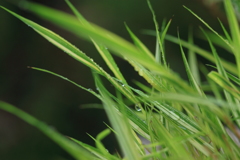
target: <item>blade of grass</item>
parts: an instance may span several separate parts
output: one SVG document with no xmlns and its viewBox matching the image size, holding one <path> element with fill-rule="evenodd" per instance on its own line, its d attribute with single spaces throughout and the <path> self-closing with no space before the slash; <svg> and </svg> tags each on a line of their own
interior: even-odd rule
<svg viewBox="0 0 240 160">
<path fill-rule="evenodd" d="M 107 45 L 110 48 L 116 52 L 113 53 L 116 53 L 135 61 L 146 67 L 153 72 L 157 74 L 176 87 L 176 89 L 182 92 L 190 91 L 191 89 L 179 76 L 165 67 L 158 64 L 147 56 L 142 53 L 134 46 L 128 42 L 119 37 L 112 33 L 94 25 L 91 25 L 95 28 L 87 27 L 79 23 L 74 17 L 62 12 L 39 5 L 32 3 L 27 3 L 28 9 L 40 16 L 61 27 L 73 33 L 78 36 L 87 38 L 90 36 L 95 40 L 100 41 Z M 113 81 L 109 75 L 106 75 L 106 72 L 100 67 L 101 72 L 105 74 L 105 75 L 110 81 L 110 82 L 135 103 L 137 103 L 135 99 L 125 90 L 121 87 L 117 83 Z"/>
<path fill-rule="evenodd" d="M 117 133 L 117 138 L 124 155 L 125 155 L 127 159 L 132 160 L 140 159 L 138 151 L 136 149 L 135 143 L 133 139 L 134 139 L 133 134 L 132 136 L 132 131 L 129 124 L 125 113 L 124 113 L 125 108 L 122 108 L 121 111 L 123 112 L 121 117 L 117 112 L 119 112 L 113 107 L 117 105 L 110 97 L 108 92 L 102 84 L 98 75 L 94 74 L 94 77 L 96 85 L 99 89 L 99 91 L 102 96 L 103 100 L 104 108 L 111 123 L 113 128 Z"/>
<path fill-rule="evenodd" d="M 199 72 L 197 59 L 196 54 L 192 49 L 189 49 L 188 53 L 189 65 L 191 71 L 193 76 L 195 79 L 197 84 L 200 85 L 201 85 L 200 82 L 201 84 L 200 76 Z M 193 37 L 193 28 L 190 26 L 188 34 L 188 43 L 189 43 L 193 45 L 194 44 Z"/>
<path fill-rule="evenodd" d="M 99 43 L 98 43 L 92 39 L 92 41 L 95 46 L 100 54 L 104 60 L 105 62 L 117 78 L 123 82 L 123 83 L 127 83 L 125 79 L 119 70 L 119 69 L 116 63 L 106 47 L 103 45 Z M 90 23 L 82 16 L 72 4 L 69 0 L 65 0 L 65 1 L 71 9 L 78 19 L 82 24 L 88 27 L 92 27 Z"/>
<path fill-rule="evenodd" d="M 224 4 L 227 16 L 227 17 L 229 24 L 232 38 L 233 48 L 233 53 L 234 53 L 237 64 L 238 72 L 238 76 L 240 79 L 240 52 L 239 54 L 240 48 L 240 34 L 238 21 L 235 13 L 233 7 L 231 0 L 224 0 Z"/>
<path fill-rule="evenodd" d="M 155 13 L 150 2 L 150 0 L 147 0 L 148 5 L 153 17 L 153 20 L 155 25 L 156 35 L 158 43 L 159 43 L 161 56 L 156 56 L 158 57 L 162 57 L 163 64 L 166 68 L 167 66 L 166 60 L 165 53 L 163 46 L 163 42 L 162 44 L 163 40 L 162 42 L 159 31 L 159 27 L 158 22 L 157 22 Z M 161 60 L 156 60 L 159 62 L 161 62 Z"/>
<path fill-rule="evenodd" d="M 131 109 L 126 106 L 126 112 L 127 116 L 130 121 L 131 124 L 135 131 L 136 131 L 141 135 L 147 139 L 149 139 L 148 130 L 146 125 Z M 102 97 L 91 89 L 88 88 L 88 89 L 80 85 L 75 82 L 74 82 L 63 76 L 47 70 L 39 68 L 33 67 L 30 68 L 41 71 L 47 73 L 51 74 L 69 82 L 82 89 L 92 94 L 100 100 L 102 100 Z M 115 106 L 118 111 L 120 109 L 116 106 Z"/>
<path fill-rule="evenodd" d="M 211 49 L 216 61 L 216 65 L 219 73 L 219 75 L 217 78 L 217 74 L 215 74 L 215 72 L 210 73 L 208 76 L 210 76 L 210 78 L 218 84 L 224 89 L 224 93 L 227 100 L 230 104 L 235 103 L 233 102 L 239 101 L 239 98 L 234 96 L 237 94 L 238 95 L 240 92 L 236 90 L 236 89 L 230 82 L 225 70 L 219 57 L 214 46 L 213 46 L 211 41 L 210 40 L 208 36 L 204 31 L 202 28 L 202 30 L 206 37 L 208 41 L 211 48 Z M 234 117 L 235 118 L 240 116 L 238 113 L 240 110 L 239 106 L 238 108 L 231 108 L 232 112 L 232 113 Z M 228 85 L 232 85 L 230 86 L 235 88 L 234 89 L 233 92 L 230 91 L 228 87 L 228 90 L 227 87 L 222 84 L 223 82 L 223 78 L 227 84 L 228 82 Z M 238 126 L 240 126 L 240 122 L 239 120 L 235 121 L 237 122 Z M 235 93 L 236 91 L 239 92 L 239 93 Z M 237 98 L 238 100 L 234 99 Z M 217 79 L 218 77 L 220 79 Z M 221 84 L 220 82 L 221 80 Z M 233 94 L 234 93 L 236 94 Z"/>
<path fill-rule="evenodd" d="M 224 38 L 211 27 L 201 18 L 197 15 L 190 9 L 185 6 L 182 6 L 187 10 L 194 16 L 198 19 L 210 30 L 215 34 L 221 39 L 232 49 L 233 49 L 233 47 L 229 42 L 229 41 Z"/>
<path fill-rule="evenodd" d="M 240 100 L 240 91 L 227 79 L 225 77 L 214 71 L 211 72 L 207 75 L 215 82 L 228 92 L 230 94 L 239 100 Z M 235 115 L 238 117 L 239 117 L 239 115 Z M 236 109 L 235 107 L 234 111 Z"/>
<path fill-rule="evenodd" d="M 108 159 L 113 160 L 120 160 L 120 159 L 116 157 L 111 155 L 111 158 L 110 156 L 106 157 L 106 155 L 105 155 L 98 149 L 82 142 L 75 139 L 71 137 L 69 137 L 70 139 L 78 144 L 93 154 L 97 157 L 99 157 L 99 159 L 104 160 L 110 160 Z"/>
<path fill-rule="evenodd" d="M 87 56 L 81 51 L 73 45 L 58 35 L 51 31 L 29 20 L 7 9 L 3 7 L 0 8 L 2 8 L 11 14 L 25 23 L 32 28 L 38 33 L 41 35 L 53 44 L 62 50 L 75 59 L 84 64 L 95 71 L 99 73 L 101 73 L 100 69 L 97 67 L 96 66 L 97 64 L 93 62 L 93 60 Z"/>
<path fill-rule="evenodd" d="M 32 116 L 21 110 L 12 105 L 2 101 L 0 101 L 0 109 L 2 109 L 12 114 L 13 114 L 38 129 L 47 136 L 54 141 L 66 151 L 73 157 L 79 160 L 83 159 L 90 160 L 97 158 L 98 157 L 96 157 L 83 148 L 77 145 L 59 133 L 44 123 L 38 120 Z"/>
<path fill-rule="evenodd" d="M 143 53 L 144 53 L 150 57 L 148 58 L 152 58 L 150 59 L 154 60 L 154 58 L 152 54 L 149 50 L 137 37 L 130 29 L 125 22 L 125 26 L 134 43 L 142 52 Z"/>
<path fill-rule="evenodd" d="M 203 57 L 210 61 L 215 63 L 215 60 L 213 55 L 209 52 L 195 45 L 188 43 L 187 41 L 181 40 L 181 42 L 182 46 L 191 50 Z M 235 64 L 232 63 L 225 60 L 221 59 L 222 63 L 226 70 L 227 70 L 235 75 L 239 74 L 238 73 L 238 71 Z M 166 35 L 165 39 L 173 43 L 178 44 L 179 42 L 178 38 L 170 35 Z M 156 36 L 156 32 L 151 30 L 144 30 L 143 33 L 146 34 L 154 36 Z"/>
</svg>

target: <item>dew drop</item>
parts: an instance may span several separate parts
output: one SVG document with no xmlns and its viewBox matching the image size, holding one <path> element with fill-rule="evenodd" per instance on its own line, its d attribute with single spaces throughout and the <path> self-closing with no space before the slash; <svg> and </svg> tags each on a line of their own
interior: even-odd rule
<svg viewBox="0 0 240 160">
<path fill-rule="evenodd" d="M 94 91 L 90 88 L 86 89 L 91 92 Z"/>
<path fill-rule="evenodd" d="M 135 107 L 136 111 L 141 111 L 142 110 L 140 106 L 138 105 L 140 104 L 136 104 Z"/>
</svg>

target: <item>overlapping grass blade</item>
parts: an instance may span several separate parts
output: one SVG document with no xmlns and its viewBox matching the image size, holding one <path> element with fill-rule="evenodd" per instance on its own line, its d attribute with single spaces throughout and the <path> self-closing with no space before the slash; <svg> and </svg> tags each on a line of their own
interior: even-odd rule
<svg viewBox="0 0 240 160">
<path fill-rule="evenodd" d="M 122 54 L 128 58 L 132 59 L 136 59 L 138 61 L 154 70 L 157 70 L 158 66 L 153 60 L 144 54 L 143 54 L 132 44 L 128 42 L 122 38 L 118 36 L 113 33 L 108 31 L 93 24 L 90 25 L 93 27 L 89 27 L 83 24 L 79 23 L 79 21 L 73 16 L 63 12 L 49 8 L 39 4 L 28 2 L 24 2 L 26 9 L 51 22 L 59 26 L 60 27 L 65 29 L 80 37 L 90 40 L 89 37 L 93 38 L 95 41 L 100 42 L 113 51 L 117 54 L 120 55 Z"/>
<path fill-rule="evenodd" d="M 103 160 L 118 160 L 120 159 L 116 157 L 109 154 L 108 156 L 104 155 L 100 150 L 96 148 L 91 146 L 91 145 L 86 144 L 73 138 L 69 137 L 72 141 L 76 142 L 76 143 L 84 148 L 100 159 Z"/>
<path fill-rule="evenodd" d="M 144 137 L 144 138 L 149 139 L 149 135 L 147 126 L 146 125 L 131 109 L 126 106 L 126 115 L 127 117 L 130 121 L 130 123 L 136 132 L 137 132 Z M 91 89 L 90 88 L 86 88 L 80 85 L 75 82 L 74 82 L 63 76 L 47 70 L 35 67 L 30 67 L 33 69 L 41 71 L 47 73 L 51 74 L 69 82 L 82 89 L 92 94 L 100 100 L 102 101 L 102 97 Z M 120 109 L 116 106 L 113 106 L 118 110 Z"/>
<path fill-rule="evenodd" d="M 209 52 L 195 45 L 188 43 L 187 41 L 181 40 L 181 42 L 182 46 L 189 49 L 203 57 L 210 61 L 215 63 L 215 60 L 213 55 Z M 234 74 L 235 75 L 239 74 L 235 64 L 227 61 L 223 59 L 221 59 L 223 65 L 225 69 Z M 176 37 L 170 35 L 166 35 L 165 38 L 167 40 L 173 43 L 179 44 L 179 39 Z M 156 36 L 156 32 L 151 30 L 144 30 L 143 33 L 154 36 Z"/>
<path fill-rule="evenodd" d="M 161 39 L 160 35 L 158 22 L 157 22 L 155 13 L 150 2 L 150 0 L 147 0 L 148 5 L 153 17 L 153 19 L 155 26 L 157 41 L 159 45 L 160 49 L 161 56 L 157 56 L 156 54 L 156 57 L 162 57 L 162 59 L 160 60 L 157 60 L 157 62 L 161 62 L 161 60 L 162 60 L 164 66 L 167 67 L 167 65 L 165 53 L 163 45 L 163 39 L 165 38 Z M 166 29 L 167 31 L 167 28 Z"/>
<path fill-rule="evenodd" d="M 224 89 L 224 93 L 227 100 L 230 104 L 239 102 L 240 98 L 239 100 L 240 90 L 239 92 L 235 86 L 230 82 L 226 72 L 218 55 L 215 48 L 212 43 L 208 37 L 208 35 L 202 30 L 206 37 L 208 41 L 215 59 L 217 68 L 219 73 L 220 74 L 216 74 L 216 72 L 212 72 L 209 74 L 210 78 Z M 233 113 L 234 118 L 239 117 L 239 113 L 238 113 L 240 110 L 239 106 L 238 108 L 232 108 L 231 106 L 232 115 Z M 239 120 L 235 121 L 237 122 L 238 126 L 240 126 L 240 122 Z"/>
<path fill-rule="evenodd" d="M 134 141 L 134 137 L 131 130 L 130 125 L 126 117 L 126 113 L 125 110 L 126 110 L 125 106 L 121 106 L 121 104 L 118 104 L 111 99 L 109 93 L 102 84 L 102 83 L 98 75 L 94 73 L 94 77 L 96 85 L 99 89 L 100 94 L 101 94 L 104 106 L 104 108 L 111 123 L 113 128 L 117 133 L 116 137 L 117 137 L 119 143 L 122 151 L 124 155 L 127 159 L 132 160 L 140 159 L 140 157 L 139 153 L 136 149 L 135 143 Z M 118 106 L 122 114 L 122 116 L 118 113 L 119 111 L 113 106 Z"/>
<path fill-rule="evenodd" d="M 32 116 L 21 110 L 12 105 L 2 101 L 0 101 L 0 109 L 2 109 L 20 118 L 26 122 L 40 130 L 42 132 L 60 146 L 65 150 L 73 157 L 76 159 L 80 160 L 84 159 L 88 160 L 97 159 L 97 157 L 93 155 L 89 152 L 83 148 L 74 143 L 68 139 L 64 136 L 59 133 L 55 130 L 50 127 L 44 123 L 38 120 Z"/>
<path fill-rule="evenodd" d="M 225 77 L 214 71 L 211 72 L 207 75 L 222 88 L 228 92 L 230 94 L 239 100 L 240 100 L 240 91 L 227 79 Z M 238 115 L 237 117 L 239 117 Z"/>
<path fill-rule="evenodd" d="M 240 34 L 239 27 L 240 29 L 238 22 L 233 6 L 231 0 L 225 0 L 224 3 L 225 8 L 228 21 L 229 22 L 230 30 L 232 38 L 233 50 L 232 50 L 235 56 L 236 62 L 237 62 L 238 74 L 239 79 L 240 77 L 240 46 Z"/>
<path fill-rule="evenodd" d="M 92 39 L 92 41 L 95 46 L 100 54 L 104 60 L 105 62 L 117 78 L 124 83 L 127 83 L 121 72 L 120 72 L 118 67 L 116 63 L 113 58 L 109 52 L 108 48 L 107 48 L 102 44 L 98 43 Z M 86 26 L 88 27 L 92 27 L 90 23 L 84 18 L 70 2 L 69 0 L 65 0 L 68 5 L 76 16 L 80 22 L 81 23 Z"/>
<path fill-rule="evenodd" d="M 93 62 L 93 60 L 86 55 L 81 51 L 73 45 L 55 33 L 39 25 L 34 22 L 27 19 L 9 10 L 3 7 L 0 8 L 2 8 L 13 15 L 14 16 L 22 21 L 32 28 L 38 33 L 49 41 L 56 46 L 62 50 L 75 59 L 89 67 L 100 74 L 102 74 L 101 73 L 100 69 L 96 66 L 97 64 Z"/>
<path fill-rule="evenodd" d="M 143 52 L 141 53 L 144 53 L 148 56 L 153 60 L 154 60 L 154 58 L 152 54 L 149 50 L 137 37 L 130 29 L 125 22 L 125 26 L 134 43 L 137 47 L 138 48 Z"/>
<path fill-rule="evenodd" d="M 219 39 L 217 35 L 211 32 L 212 31 L 205 30 L 205 32 L 208 36 L 212 42 L 213 43 L 217 46 L 218 46 L 226 50 L 227 52 L 228 50 L 230 54 L 232 54 L 231 49 L 227 44 L 226 46 L 226 43 L 221 40 L 223 39 Z M 201 31 L 200 30 L 197 34 L 198 37 L 204 40 L 207 40 L 205 35 L 201 33 L 203 32 Z M 230 40 L 232 39 L 228 40 L 228 41 L 232 41 Z"/>
<path fill-rule="evenodd" d="M 209 23 L 207 23 L 201 18 L 190 9 L 185 6 L 182 6 L 187 10 L 194 16 L 198 19 L 210 30 L 215 34 L 221 39 L 232 49 L 233 49 L 232 43 L 231 45 L 228 40 L 227 40 L 223 37 L 210 26 L 207 24 Z"/>
<path fill-rule="evenodd" d="M 165 79 L 180 91 L 185 92 L 191 90 L 191 88 L 176 74 L 165 67 L 158 64 L 148 56 L 143 53 L 138 49 L 130 43 L 121 38 L 116 35 L 97 26 L 92 24 L 94 28 L 90 27 L 86 27 L 86 26 L 81 24 L 72 16 L 62 12 L 39 5 L 32 3 L 27 3 L 28 9 L 45 19 L 46 19 L 55 24 L 81 37 L 86 37 L 84 38 L 92 37 L 95 41 L 100 41 L 116 53 L 128 58 L 139 63 L 144 66 L 148 69 L 157 74 L 161 75 L 161 77 Z M 122 90 L 121 89 L 118 85 L 118 89 Z M 121 91 L 124 92 L 124 90 Z"/>
<path fill-rule="evenodd" d="M 52 43 L 67 53 L 72 57 L 76 59 L 80 62 L 91 68 L 94 71 L 100 74 L 105 76 L 114 86 L 133 102 L 135 103 L 139 103 L 137 101 L 131 93 L 127 89 L 122 87 L 122 85 L 117 82 L 106 72 L 99 66 L 90 58 L 80 51 L 75 47 L 71 44 L 58 35 L 47 29 L 31 21 L 4 8 L 2 9 L 4 9 L 18 18 L 28 25 L 30 26 L 37 32 Z"/>
<path fill-rule="evenodd" d="M 203 93 L 199 86 L 199 85 L 196 81 L 192 73 L 188 63 L 184 52 L 182 47 L 179 35 L 179 34 L 178 32 L 179 43 L 180 49 L 182 54 L 183 60 L 186 70 L 191 86 L 197 91 L 199 95 L 203 95 Z"/>
</svg>

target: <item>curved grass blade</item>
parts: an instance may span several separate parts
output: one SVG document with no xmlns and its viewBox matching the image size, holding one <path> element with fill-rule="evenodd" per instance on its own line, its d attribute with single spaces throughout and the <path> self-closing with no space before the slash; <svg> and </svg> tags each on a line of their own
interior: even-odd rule
<svg viewBox="0 0 240 160">
<path fill-rule="evenodd" d="M 51 31 L 39 25 L 34 22 L 27 19 L 5 8 L 1 6 L 1 8 L 2 8 L 14 16 L 19 19 L 32 28 L 38 33 L 45 38 L 50 42 L 62 50 L 75 59 L 84 64 L 95 71 L 101 74 L 100 68 L 96 67 L 97 64 L 93 62 L 93 60 L 86 55 L 81 51 L 73 45 L 58 35 Z"/>
<path fill-rule="evenodd" d="M 113 51 L 114 51 L 115 54 L 119 55 L 123 55 L 131 59 L 135 59 L 138 61 L 156 71 L 159 65 L 160 64 L 158 64 L 139 50 L 132 44 L 120 37 L 111 32 L 108 31 L 93 24 L 90 25 L 93 27 L 89 27 L 83 24 L 79 23 L 79 21 L 73 16 L 69 14 L 49 8 L 39 4 L 28 2 L 24 2 L 23 5 L 27 8 L 24 8 L 28 10 L 49 21 L 55 24 L 64 29 L 69 31 L 75 35 L 85 39 L 90 40 L 89 37 L 93 38 L 95 42 L 100 42 Z"/>
<path fill-rule="evenodd" d="M 238 101 L 239 104 L 239 98 L 238 98 L 235 96 L 240 95 L 240 91 L 238 91 L 237 90 L 237 88 L 235 88 L 231 82 L 230 82 L 225 70 L 219 57 L 214 46 L 212 44 L 209 38 L 206 33 L 202 30 L 206 37 L 208 41 L 211 48 L 211 49 L 216 61 L 216 64 L 219 74 L 214 74 L 217 72 L 211 72 L 208 76 L 219 85 L 224 89 L 224 93 L 227 100 L 230 104 L 235 102 Z M 239 114 L 240 108 L 235 108 L 231 107 L 234 118 L 239 117 Z M 227 89 L 226 85 L 229 85 L 234 88 L 229 89 L 229 88 Z M 240 122 L 239 120 L 235 121 L 237 122 L 238 126 L 240 126 Z M 231 89 L 235 89 L 232 91 L 231 93 Z M 236 91 L 239 92 L 237 94 Z M 234 98 L 237 98 L 237 101 L 236 99 Z M 223 85 L 224 83 L 225 85 Z"/>
<path fill-rule="evenodd" d="M 38 120 L 32 116 L 21 110 L 12 105 L 2 101 L 0 101 L 0 109 L 2 109 L 12 114 L 13 114 L 26 122 L 40 130 L 42 132 L 56 143 L 66 151 L 73 157 L 76 159 L 81 160 L 91 160 L 96 158 L 98 157 L 96 157 L 83 148 L 77 145 L 68 139 L 64 136 L 59 133 L 44 123 Z"/>
<path fill-rule="evenodd" d="M 188 52 L 189 66 L 193 76 L 196 81 L 197 84 L 200 85 L 201 85 L 200 75 L 198 66 L 198 62 L 197 60 L 196 53 L 192 50 L 190 48 Z M 193 29 L 190 25 L 188 35 L 188 43 L 193 44 L 194 44 L 193 35 Z"/>
<path fill-rule="evenodd" d="M 223 39 L 219 39 L 217 35 L 216 35 L 210 31 L 204 30 L 204 31 L 208 36 L 212 42 L 213 43 L 217 46 L 222 48 L 226 50 L 227 52 L 228 50 L 230 54 L 232 54 L 231 49 L 227 44 L 226 46 L 226 43 L 221 40 Z M 203 33 L 199 31 L 198 33 L 197 31 L 197 37 L 198 37 L 204 40 L 207 40 L 205 35 L 203 34 L 201 34 Z"/>
<path fill-rule="evenodd" d="M 91 146 L 91 145 L 86 144 L 71 137 L 69 137 L 70 139 L 78 144 L 90 152 L 97 157 L 102 160 L 118 160 L 120 159 L 116 157 L 111 155 L 111 156 L 106 157 L 100 150 L 96 148 Z"/>
<path fill-rule="evenodd" d="M 165 79 L 183 93 L 192 89 L 176 74 L 165 67 L 159 64 L 147 56 L 138 49 L 133 45 L 125 40 L 116 35 L 97 26 L 92 24 L 92 27 L 88 27 L 80 23 L 72 16 L 67 14 L 44 6 L 31 3 L 27 3 L 28 9 L 43 18 L 75 34 L 75 35 L 89 39 L 89 36 L 93 38 L 96 41 L 100 41 L 104 44 L 109 48 L 113 50 L 117 55 L 121 55 L 127 58 L 135 61 L 146 67 L 148 69 Z M 105 74 L 105 75 L 111 82 L 115 86 L 135 103 L 139 103 L 125 90 L 124 90 L 117 84 L 112 80 L 110 76 Z M 101 68 L 102 73 L 104 72 Z"/>
<path fill-rule="evenodd" d="M 107 129 L 104 130 L 98 134 L 96 138 L 93 137 L 89 134 L 88 134 L 95 142 L 97 148 L 100 153 L 105 156 L 107 160 L 109 159 L 110 160 L 114 160 L 117 158 L 113 156 L 106 150 L 106 149 L 101 141 L 103 139 L 112 132 L 111 131 L 111 130 L 107 128 Z"/>
<path fill-rule="evenodd" d="M 43 72 L 56 76 L 71 83 L 76 86 L 92 94 L 96 97 L 101 100 L 101 96 L 92 90 L 93 89 L 88 88 L 88 89 L 80 85 L 73 81 L 72 81 L 65 77 L 56 73 L 52 72 L 48 70 L 43 69 L 35 67 L 27 67 L 29 68 Z"/>
<path fill-rule="evenodd" d="M 153 60 L 154 60 L 154 58 L 152 54 L 149 50 L 137 37 L 130 29 L 125 22 L 125 26 L 132 39 L 134 43 L 142 52 L 143 53 L 144 53 L 148 56 Z"/>
<path fill-rule="evenodd" d="M 125 110 L 127 117 L 130 121 L 130 123 L 134 129 L 134 130 L 147 139 L 149 139 L 148 127 L 147 126 L 131 109 L 126 106 L 125 105 L 126 111 Z M 30 67 L 30 68 L 41 71 L 47 73 L 51 74 L 69 82 L 82 89 L 92 94 L 100 100 L 102 100 L 102 97 L 91 89 L 88 89 L 80 85 L 75 82 L 74 82 L 63 76 L 47 70 L 39 68 L 34 67 Z M 120 109 L 116 106 L 113 106 L 118 110 Z"/>
<path fill-rule="evenodd" d="M 191 44 L 190 44 L 187 42 L 183 40 L 180 40 L 182 45 L 183 46 L 190 49 L 196 53 L 197 53 L 208 60 L 214 63 L 215 63 L 215 59 L 213 55 L 209 52 L 195 45 Z M 236 65 L 232 63 L 222 59 L 221 58 L 222 64 L 226 70 L 227 70 L 232 73 L 236 75 L 238 72 L 236 68 Z M 166 39 L 174 43 L 178 44 L 179 42 L 179 40 L 175 37 L 170 35 L 166 35 Z"/>
<path fill-rule="evenodd" d="M 187 10 L 194 16 L 198 19 L 209 29 L 221 39 L 232 49 L 233 49 L 233 47 L 229 42 L 229 41 L 224 38 L 212 28 L 201 18 L 197 15 L 190 9 L 185 6 L 182 6 Z"/>
<path fill-rule="evenodd" d="M 102 84 L 102 83 L 98 75 L 94 73 L 94 77 L 96 85 L 99 89 L 99 91 L 102 96 L 102 101 L 104 105 L 104 108 L 111 123 L 113 128 L 117 133 L 117 138 L 124 155 L 125 155 L 127 159 L 131 160 L 135 160 L 139 159 L 140 160 L 139 153 L 136 149 L 135 143 L 134 140 L 134 136 L 133 136 L 131 128 L 126 116 L 125 107 L 120 105 L 121 104 L 117 104 L 110 98 L 109 93 Z M 121 111 L 122 115 L 123 116 L 120 116 L 114 106 L 118 106 L 119 105 L 119 110 Z"/>
<path fill-rule="evenodd" d="M 108 48 L 104 46 L 105 45 L 99 43 L 95 41 L 91 38 L 93 43 L 100 54 L 110 69 L 118 79 L 122 81 L 123 83 L 127 83 L 125 79 L 119 69 L 116 63 L 113 58 L 109 52 Z M 65 1 L 71 9 L 78 19 L 82 24 L 88 27 L 92 27 L 90 23 L 82 16 L 72 4 L 69 0 L 65 0 Z"/>
<path fill-rule="evenodd" d="M 180 48 L 184 63 L 188 77 L 188 78 L 190 82 L 190 83 L 194 89 L 198 92 L 199 95 L 203 95 L 204 94 L 198 85 L 199 85 L 196 81 L 192 73 L 188 63 L 184 52 L 182 47 L 179 35 L 179 31 L 178 33 L 179 43 Z"/>
<path fill-rule="evenodd" d="M 237 64 L 238 72 L 238 76 L 240 79 L 240 52 L 239 54 L 240 48 L 240 33 L 239 29 L 240 27 L 234 10 L 233 7 L 231 0 L 225 0 L 224 3 L 225 8 L 227 17 L 228 20 L 231 33 L 233 46 L 233 53 L 234 53 Z"/>
<path fill-rule="evenodd" d="M 156 57 L 162 57 L 163 64 L 166 68 L 167 67 L 166 56 L 165 58 L 165 53 L 163 45 L 163 39 L 161 39 L 160 35 L 158 22 L 157 22 L 155 13 L 150 2 L 150 0 L 147 0 L 148 5 L 153 17 L 153 19 L 155 26 L 157 41 L 159 44 L 161 56 L 157 56 L 156 54 Z M 162 61 L 158 60 L 156 61 L 160 62 Z"/>
<path fill-rule="evenodd" d="M 120 91 L 133 102 L 135 103 L 139 103 L 138 102 L 131 93 L 131 92 L 124 88 L 117 82 L 105 71 L 93 61 L 94 60 L 88 57 L 71 44 L 65 40 L 61 37 L 49 30 L 19 15 L 14 13 L 7 9 L 3 7 L 1 7 L 13 15 L 21 20 L 25 23 L 30 26 L 37 32 L 52 43 L 67 53 L 72 57 L 76 59 L 82 63 L 89 67 L 94 71 L 104 76 Z"/>
<path fill-rule="evenodd" d="M 195 45 L 191 44 L 186 41 L 182 40 L 180 40 L 183 47 L 187 48 L 198 54 L 203 57 L 212 62 L 215 63 L 215 60 L 213 55 L 209 52 Z M 238 69 L 237 71 L 236 65 L 223 59 L 221 59 L 223 65 L 225 69 L 234 74 L 235 75 L 239 74 L 238 73 Z M 178 44 L 179 44 L 179 40 L 178 38 L 167 34 L 165 37 L 165 39 L 173 43 Z M 155 36 L 156 36 L 156 32 L 152 30 L 144 30 L 143 33 L 148 35 Z"/>
<path fill-rule="evenodd" d="M 218 73 L 214 71 L 211 72 L 207 75 L 215 82 L 228 92 L 230 94 L 239 100 L 240 100 L 240 91 L 228 80 L 223 76 Z M 237 117 L 239 117 L 238 115 Z"/>
</svg>

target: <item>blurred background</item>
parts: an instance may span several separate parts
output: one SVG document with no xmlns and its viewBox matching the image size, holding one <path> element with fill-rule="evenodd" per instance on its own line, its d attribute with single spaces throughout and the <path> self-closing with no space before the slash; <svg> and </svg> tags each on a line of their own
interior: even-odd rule
<svg viewBox="0 0 240 160">
<path fill-rule="evenodd" d="M 27 26 L 0 8 L 0 99 L 16 106 L 51 126 L 64 135 L 72 137 L 94 146 L 93 140 L 85 133 L 88 133 L 94 137 L 100 132 L 106 128 L 104 122 L 109 123 L 104 111 L 100 109 L 84 109 L 80 107 L 85 104 L 101 104 L 101 102 L 88 93 L 61 79 L 48 74 L 27 68 L 27 66 L 32 66 L 46 69 L 60 74 L 88 88 L 96 90 L 90 70 L 51 44 Z M 155 48 L 155 38 L 141 33 L 142 29 L 154 29 L 154 26 L 151 13 L 145 0 L 71 0 L 77 9 L 90 21 L 117 34 L 130 41 L 131 40 L 124 26 L 125 21 L 132 30 L 146 45 L 153 53 Z M 22 121 L 22 120 L 0 109 L 0 160 L 44 160 L 59 160 L 72 159 L 68 154 L 48 138 L 35 128 Z M 181 5 L 185 5 L 191 9 L 208 23 L 216 30 L 221 33 L 221 29 L 216 17 L 219 17 L 227 25 L 222 9 L 217 0 L 151 0 L 158 21 L 160 25 L 164 18 L 167 20 L 173 20 L 168 33 L 175 36 L 179 26 L 180 36 L 185 40 L 190 26 L 197 30 L 199 25 L 204 26 L 186 10 Z M 21 0 L 9 1 L 0 0 L 1 5 L 52 30 L 62 36 L 81 50 L 94 59 L 97 63 L 106 68 L 106 66 L 94 47 L 91 43 L 78 38 L 27 12 L 18 7 Z M 166 47 L 167 59 L 170 67 L 184 78 L 186 78 L 178 45 L 166 41 Z M 127 62 L 117 57 L 115 57 L 120 69 L 130 83 L 133 80 L 143 81 Z M 70 13 L 71 11 L 63 0 L 54 0 L 48 1 L 34 0 L 36 2 Z M 116 151 L 118 147 L 113 135 L 112 134 L 103 141 L 111 153 Z M 208 48 L 206 42 L 196 38 L 195 43 L 201 47 Z M 107 87 L 111 88 L 111 84 Z"/>
</svg>

